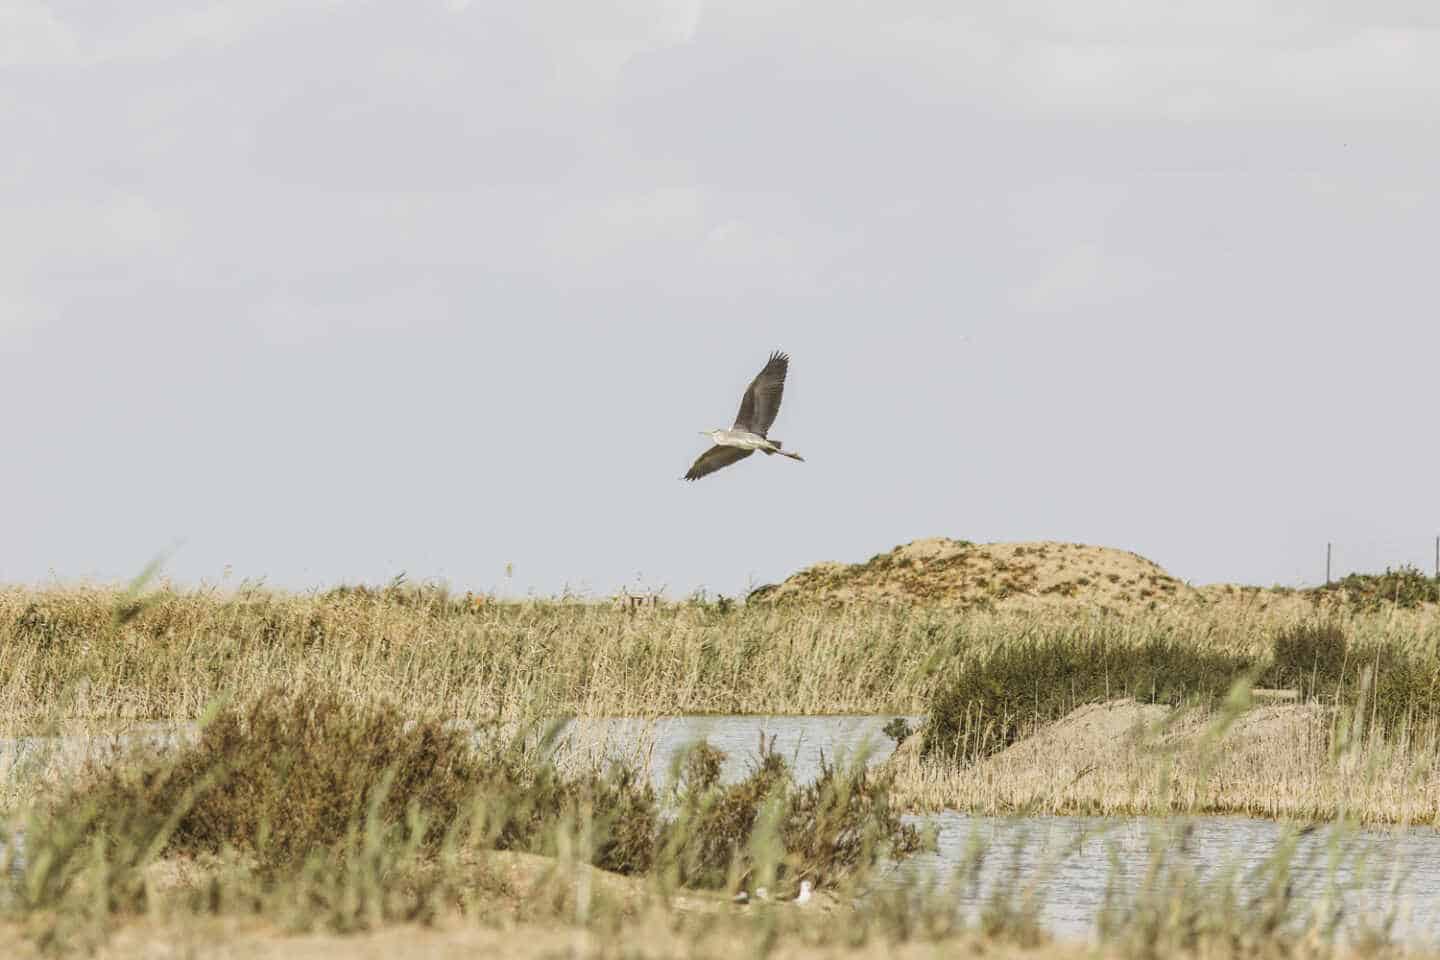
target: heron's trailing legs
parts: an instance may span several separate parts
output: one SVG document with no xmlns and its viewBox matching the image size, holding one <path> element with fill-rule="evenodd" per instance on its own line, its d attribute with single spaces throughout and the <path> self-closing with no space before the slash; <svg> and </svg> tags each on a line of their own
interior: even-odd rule
<svg viewBox="0 0 1440 960">
<path fill-rule="evenodd" d="M 777 453 L 800 462 L 804 462 L 804 458 L 796 452 L 788 451 L 781 449 L 782 445 L 781 441 L 771 440 L 770 443 L 774 445 L 774 450 L 764 449 L 765 454 Z"/>
</svg>

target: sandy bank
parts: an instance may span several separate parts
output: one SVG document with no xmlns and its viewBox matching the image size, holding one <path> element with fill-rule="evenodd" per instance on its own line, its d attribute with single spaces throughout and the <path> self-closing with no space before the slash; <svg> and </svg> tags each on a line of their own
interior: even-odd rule
<svg viewBox="0 0 1440 960">
<path fill-rule="evenodd" d="M 1188 812 L 1237 814 L 1303 820 L 1330 820 L 1346 814 L 1365 822 L 1440 824 L 1440 768 L 1434 761 L 1434 731 L 1421 734 L 1432 748 L 1407 740 L 1409 733 L 1392 740 L 1365 733 L 1357 742 L 1332 709 L 1316 704 L 1261 702 L 1227 720 L 1223 715 L 1196 709 L 1174 709 L 1127 699 L 1086 705 L 993 756 L 963 769 L 920 759 L 918 736 L 907 742 L 889 762 L 896 773 L 896 802 L 912 810 L 954 809 L 987 814 L 1037 813 L 1085 815 Z"/>
</svg>

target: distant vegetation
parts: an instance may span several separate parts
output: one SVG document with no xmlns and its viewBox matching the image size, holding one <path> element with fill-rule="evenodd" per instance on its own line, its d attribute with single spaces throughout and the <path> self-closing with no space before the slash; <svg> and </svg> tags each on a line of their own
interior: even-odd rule
<svg viewBox="0 0 1440 960">
<path fill-rule="evenodd" d="M 1137 643 L 1120 642 L 1105 633 L 1019 637 L 968 660 L 932 696 L 925 736 L 925 753 L 968 761 L 996 753 L 1043 724 L 1060 719 L 1079 705 L 1124 697 L 1151 704 L 1216 706 L 1242 678 L 1259 687 L 1295 689 L 1298 700 L 1350 705 L 1366 698 L 1373 723 L 1388 732 L 1403 724 L 1440 723 L 1440 651 L 1428 644 L 1399 645 L 1375 636 L 1353 643 L 1339 620 L 1318 620 L 1281 626 L 1272 633 L 1271 649 L 1221 648 L 1202 635 L 1156 633 Z"/>
<path fill-rule="evenodd" d="M 1353 573 L 1329 584 L 1311 589 L 1308 593 L 1317 598 L 1336 599 L 1353 609 L 1362 610 L 1377 610 L 1388 606 L 1404 609 L 1414 609 L 1424 604 L 1440 602 L 1440 579 L 1426 575 L 1414 565 L 1403 565 L 1394 571 L 1388 568 L 1381 574 L 1369 574 Z"/>
<path fill-rule="evenodd" d="M 1355 681 L 1361 660 L 1426 711 L 1428 676 L 1440 638 L 1440 617 L 1434 604 L 1398 604 L 1314 606 L 1300 597 L 1279 597 L 1267 606 L 1246 594 L 1219 600 L 1121 610 L 1053 605 L 1012 609 L 972 609 L 904 604 L 725 604 L 697 601 L 631 611 L 595 604 L 552 601 L 497 603 L 438 589 L 394 584 L 300 596 L 249 588 L 229 596 L 161 589 L 140 594 L 105 590 L 0 590 L 0 729 L 28 729 L 60 717 L 76 722 L 195 719 L 221 694 L 251 700 L 263 690 L 324 688 L 345 699 L 419 704 L 445 716 L 474 720 L 530 718 L 540 706 L 589 715 L 642 715 L 658 713 L 949 713 L 981 705 L 1003 741 L 1026 723 L 1090 699 L 1123 692 L 1155 699 L 1210 695 L 1239 669 L 1266 669 L 1261 684 L 1300 685 L 1324 697 Z"/>
</svg>

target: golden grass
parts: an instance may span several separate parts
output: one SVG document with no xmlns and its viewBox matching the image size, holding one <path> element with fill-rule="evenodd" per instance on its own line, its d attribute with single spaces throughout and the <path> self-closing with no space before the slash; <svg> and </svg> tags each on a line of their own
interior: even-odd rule
<svg viewBox="0 0 1440 960">
<path fill-rule="evenodd" d="M 1147 957 L 1275 957 L 1344 960 L 1382 956 L 1435 957 L 1432 951 L 1381 944 L 1350 948 L 1312 933 L 1288 936 L 1277 930 L 1260 937 L 1235 937 L 1230 931 L 1248 926 L 1231 918 L 1212 917 L 1215 935 L 1192 940 L 1180 915 L 1163 922 L 1157 940 L 1121 937 L 1098 945 L 1054 941 L 1002 925 L 986 929 L 984 922 L 955 922 L 952 915 L 919 910 L 908 918 L 890 910 L 867 916 L 828 895 L 804 905 L 737 906 L 721 896 L 660 890 L 652 878 L 621 877 L 579 863 L 514 853 L 490 852 L 478 865 L 477 884 L 484 889 L 468 914 L 453 910 L 426 923 L 388 922 L 344 933 L 294 928 L 278 915 L 195 912 L 185 898 L 204 891 L 214 873 L 202 867 L 161 862 L 152 866 L 151 908 L 139 916 L 113 918 L 102 929 L 82 930 L 66 941 L 41 942 L 23 920 L 0 921 L 0 955 L 22 959 L 71 954 L 125 960 L 169 957 L 274 960 L 281 958 L 435 958 L 493 956 L 531 960 L 546 958 L 771 958 L 775 960 L 876 960 L 893 957 L 902 960 L 977 956 L 1039 960 L 1124 960 Z M 1197 904 L 1184 899 L 1174 905 L 1180 914 Z"/>
<path fill-rule="evenodd" d="M 281 909 L 255 913 L 195 910 L 220 875 L 214 866 L 170 861 L 151 864 L 149 906 L 141 915 L 113 917 L 98 926 L 73 926 L 69 940 L 41 942 L 24 921 L 0 921 L 0 956 L 22 958 L 74 954 L 110 958 L 173 957 L 277 958 L 498 956 L 528 958 L 766 957 L 805 960 L 978 956 L 1064 960 L 1069 958 L 1230 957 L 1348 958 L 1386 956 L 1432 957 L 1434 953 L 1379 943 L 1352 950 L 1313 931 L 1289 934 L 1274 929 L 1255 937 L 1253 921 L 1215 914 L 1218 905 L 1191 888 L 1174 889 L 1176 914 L 1148 918 L 1154 937 L 1118 930 L 1099 945 L 1052 941 L 1015 914 L 1008 923 L 958 918 L 941 899 L 905 908 L 896 903 L 868 913 L 852 909 L 843 896 L 822 894 L 804 906 L 781 902 L 740 906 L 719 894 L 664 889 L 655 877 L 624 877 L 569 859 L 490 850 L 467 864 L 473 878 L 466 910 L 452 910 L 421 923 L 388 920 L 339 933 L 292 922 Z"/>
<path fill-rule="evenodd" d="M 277 686 L 325 687 L 362 700 L 391 699 L 430 712 L 476 720 L 522 715 L 535 704 L 587 715 L 653 715 L 663 713 L 829 713 L 915 710 L 931 688 L 925 658 L 916 656 L 926 639 L 915 618 L 893 613 L 805 613 L 750 610 L 724 614 L 706 608 L 676 607 L 631 615 L 606 607 L 562 603 L 490 604 L 475 610 L 422 594 L 406 604 L 373 595 L 299 596 L 253 593 L 231 598 L 161 592 L 128 621 L 116 624 L 117 595 L 111 591 L 0 592 L 0 724 L 14 730 L 59 716 L 94 721 L 195 718 L 220 694 L 241 696 Z"/>
<path fill-rule="evenodd" d="M 678 604 L 632 613 L 605 606 L 555 602 L 473 604 L 436 590 L 356 590 L 297 596 L 250 589 L 230 596 L 162 589 L 145 594 L 102 589 L 0 590 L 0 737 L 39 732 L 90 735 L 136 728 L 148 722 L 193 724 L 218 697 L 248 700 L 269 689 L 324 691 L 361 703 L 396 702 L 416 715 L 523 724 L 569 711 L 584 717 L 697 713 L 926 714 L 933 695 L 966 665 L 1015 640 L 1138 647 L 1156 638 L 1204 649 L 1264 656 L 1281 630 L 1315 620 L 1313 605 L 1255 592 L 1123 616 L 1083 605 L 1000 612 L 877 605 L 836 608 L 755 605 L 726 610 L 711 604 Z M 1243 721 L 1226 739 L 1230 753 L 1204 771 L 1180 749 L 1208 721 L 1184 714 L 1158 742 L 1109 745 L 1097 755 L 1043 738 L 968 769 L 903 760 L 896 796 L 909 809 L 955 808 L 987 812 L 1126 813 L 1184 809 L 1302 818 L 1332 817 L 1345 810 L 1375 821 L 1438 822 L 1434 725 L 1370 732 L 1342 764 L 1333 758 L 1329 723 Z M 1440 661 L 1440 613 L 1430 607 L 1356 612 L 1333 608 L 1325 614 L 1358 645 L 1383 645 L 1429 662 Z M 0 806 L 13 807 L 37 775 L 64 776 L 74 743 L 22 779 L 0 768 Z M 1175 771 L 1162 786 L 1156 771 L 1168 757 Z"/>
<path fill-rule="evenodd" d="M 0 736 L 67 719 L 108 725 L 127 720 L 193 720 L 219 695 L 247 696 L 279 686 L 332 689 L 360 700 L 391 699 L 424 712 L 474 720 L 524 715 L 536 705 L 592 716 L 691 713 L 923 713 L 933 690 L 968 659 L 1015 638 L 1058 638 L 1136 646 L 1157 635 L 1214 649 L 1256 653 L 1268 650 L 1276 631 L 1307 617 L 1299 608 L 1270 610 L 1249 601 L 1203 603 L 1121 617 L 1086 605 L 1025 611 L 977 612 L 872 605 L 838 609 L 754 606 L 722 611 L 711 605 L 674 605 L 632 614 L 605 606 L 553 602 L 471 605 L 436 591 L 353 591 L 337 595 L 289 595 L 250 590 L 233 596 L 158 590 L 143 598 L 101 589 L 0 590 Z M 1430 608 L 1336 615 L 1356 642 L 1382 642 L 1435 657 L 1440 640 L 1440 615 Z"/>
</svg>

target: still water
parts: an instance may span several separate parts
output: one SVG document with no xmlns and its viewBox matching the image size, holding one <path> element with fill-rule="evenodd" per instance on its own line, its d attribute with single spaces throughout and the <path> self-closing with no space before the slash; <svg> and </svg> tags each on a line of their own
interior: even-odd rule
<svg viewBox="0 0 1440 960">
<path fill-rule="evenodd" d="M 1263 864 L 1288 835 L 1285 824 L 1230 816 L 1179 819 L 1043 817 L 995 818 L 944 813 L 907 818 L 935 831 L 937 850 L 883 868 L 873 882 L 874 890 L 929 888 L 973 917 L 997 887 L 1032 888 L 1043 906 L 1043 924 L 1059 938 L 1076 939 L 1092 936 L 1109 889 L 1123 896 L 1140 888 L 1156 855 L 1192 869 L 1203 881 L 1233 870 L 1241 878 L 1242 904 L 1266 891 Z M 760 739 L 790 762 L 799 780 L 814 778 L 824 762 L 864 756 L 869 764 L 884 761 L 896 744 L 881 731 L 892 716 L 689 716 L 575 721 L 560 731 L 560 742 L 646 763 L 657 788 L 671 781 L 675 762 L 690 745 L 702 739 L 728 754 L 721 776 L 728 781 L 740 779 L 759 761 Z M 1440 830 L 1420 828 L 1339 832 L 1325 826 L 1298 839 L 1289 874 L 1301 914 L 1335 897 L 1344 904 L 1344 923 L 1352 929 L 1393 915 L 1395 935 L 1411 942 L 1440 943 Z M 74 762 L 115 749 L 116 738 L 89 738 L 0 740 L 0 787 L 13 787 L 60 757 Z M 131 732 L 119 742 L 170 745 L 194 735 L 194 727 L 155 726 Z M 975 866 L 977 844 L 987 851 Z"/>
<path fill-rule="evenodd" d="M 822 765 L 839 759 L 851 761 L 864 757 L 869 764 L 880 763 L 894 751 L 896 743 L 882 730 L 894 717 L 861 715 L 843 716 L 691 716 L 662 717 L 651 720 L 627 718 L 593 719 L 570 723 L 560 735 L 560 740 L 580 744 L 596 741 L 604 744 L 604 753 L 616 759 L 638 758 L 647 763 L 652 781 L 658 789 L 673 780 L 675 765 L 689 747 L 702 740 L 726 753 L 721 776 L 724 783 L 741 779 L 759 763 L 762 736 L 766 747 L 783 756 L 799 780 L 806 783 L 818 776 Z M 904 718 L 913 725 L 919 718 Z"/>
</svg>

